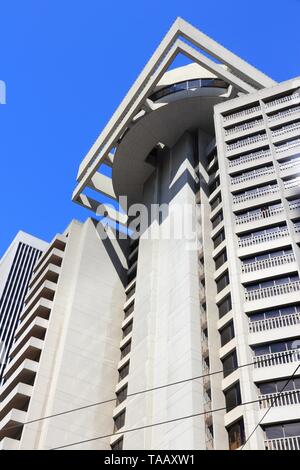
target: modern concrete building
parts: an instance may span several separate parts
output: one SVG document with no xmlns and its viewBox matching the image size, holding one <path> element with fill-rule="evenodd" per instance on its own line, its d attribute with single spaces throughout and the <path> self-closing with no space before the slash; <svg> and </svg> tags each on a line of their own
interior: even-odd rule
<svg viewBox="0 0 300 470">
<path fill-rule="evenodd" d="M 19 316 L 23 306 L 25 297 L 34 266 L 47 244 L 39 239 L 23 232 L 19 232 L 3 256 L 0 261 L 0 386 L 2 381 L 3 371 L 8 360 L 13 341 L 15 331 L 19 321 Z"/>
<path fill-rule="evenodd" d="M 81 164 L 73 200 L 105 218 L 99 222 L 89 218 L 84 225 L 74 221 L 62 235 L 55 238 L 37 265 L 17 332 L 11 362 L 5 372 L 5 383 L 0 396 L 0 445 L 5 449 L 164 449 L 300 449 L 300 251 L 300 77 L 278 84 L 182 20 L 178 18 Z M 192 64 L 174 69 L 169 67 L 179 52 L 189 57 Z M 113 208 L 102 202 L 103 194 L 113 202 Z M 112 167 L 112 177 L 106 176 L 105 166 Z M 130 239 L 121 235 L 130 226 Z M 109 227 L 115 221 L 120 233 Z M 115 210 L 117 199 L 124 210 Z"/>
</svg>

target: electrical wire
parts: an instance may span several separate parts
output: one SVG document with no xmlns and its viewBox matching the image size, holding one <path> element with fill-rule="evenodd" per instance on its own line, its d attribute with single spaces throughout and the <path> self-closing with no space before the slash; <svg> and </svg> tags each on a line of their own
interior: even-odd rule
<svg viewBox="0 0 300 470">
<path fill-rule="evenodd" d="M 300 367 L 300 363 L 296 368 L 291 376 L 290 376 L 285 384 L 278 394 L 274 396 L 270 406 L 269 407 L 265 413 L 255 427 L 248 437 L 245 442 L 240 449 L 241 450 L 243 450 L 247 443 L 255 432 L 264 419 L 276 402 L 278 398 L 285 389 L 290 382 L 294 377 Z"/>
<path fill-rule="evenodd" d="M 106 404 L 117 400 L 117 397 L 108 399 L 68 410 L 38 418 L 22 423 L 16 424 L 12 426 L 5 428 L 6 431 L 22 427 L 29 424 L 33 424 L 40 421 L 57 417 L 61 416 L 75 412 Z M 128 394 L 126 398 L 128 398 L 154 391 L 166 388 L 172 386 L 179 385 L 191 381 L 219 374 L 224 372 L 223 368 L 222 370 L 211 372 L 201 375 L 166 384 L 151 388 L 135 392 Z M 233 368 L 225 370 L 228 372 L 232 372 L 239 369 L 250 366 L 254 364 L 254 362 L 244 364 Z"/>
</svg>

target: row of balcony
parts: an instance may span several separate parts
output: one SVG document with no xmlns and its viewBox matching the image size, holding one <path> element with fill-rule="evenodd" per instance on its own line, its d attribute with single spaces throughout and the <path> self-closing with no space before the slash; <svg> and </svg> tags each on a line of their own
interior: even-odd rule
<svg viewBox="0 0 300 470">
<path fill-rule="evenodd" d="M 289 294 L 294 293 L 300 291 L 300 281 L 299 280 L 272 286 L 266 287 L 245 291 L 245 301 L 253 301 L 265 299 L 275 296 Z"/>
<path fill-rule="evenodd" d="M 233 120 L 239 118 L 246 117 L 250 115 L 260 111 L 262 107 L 258 106 L 254 106 L 254 107 L 243 110 L 229 115 L 223 117 L 224 122 L 229 122 L 227 121 Z"/>
<path fill-rule="evenodd" d="M 281 104 L 286 103 L 298 102 L 300 98 L 300 93 L 297 92 L 290 95 L 284 96 L 280 98 L 273 100 L 265 104 L 265 105 L 267 109 Z"/>
<path fill-rule="evenodd" d="M 244 131 L 255 128 L 255 127 L 260 126 L 263 124 L 263 120 L 262 119 L 258 119 L 253 121 L 247 122 L 242 124 L 225 130 L 225 134 L 226 136 L 231 135 L 235 133 Z"/>
<path fill-rule="evenodd" d="M 266 450 L 284 450 L 288 451 L 293 450 L 300 450 L 300 436 L 295 436 L 291 437 L 286 437 L 282 438 L 272 439 L 265 440 L 265 446 Z"/>
<path fill-rule="evenodd" d="M 275 171 L 273 166 L 266 166 L 268 167 L 263 167 L 255 170 L 244 173 L 238 176 L 234 177 L 231 178 L 231 184 L 233 185 L 238 184 L 242 182 L 248 181 L 265 175 L 273 174 Z"/>
<path fill-rule="evenodd" d="M 299 325 L 300 321 L 300 312 L 287 315 L 281 315 L 273 317 L 258 320 L 254 321 L 249 320 L 249 333 L 259 333 L 270 330 L 275 329 L 293 326 Z"/>
<path fill-rule="evenodd" d="M 272 130 L 272 136 L 275 137 L 283 134 L 287 132 L 291 132 L 300 129 L 300 124 L 299 122 L 287 125 L 275 130 Z"/>
<path fill-rule="evenodd" d="M 300 361 L 300 349 L 293 349 L 289 350 L 271 353 L 261 355 L 253 357 L 254 368 L 256 369 L 258 368 L 276 366 L 280 365 L 284 365 Z"/>
<path fill-rule="evenodd" d="M 300 157 L 297 157 L 290 160 L 283 162 L 279 163 L 279 167 L 281 171 L 291 168 L 296 167 L 300 165 Z"/>
<path fill-rule="evenodd" d="M 267 135 L 265 133 L 263 134 L 259 134 L 239 140 L 233 143 L 229 144 L 228 143 L 226 147 L 228 152 L 229 151 L 230 151 L 246 146 L 259 142 L 263 141 L 267 139 Z"/>
<path fill-rule="evenodd" d="M 272 194 L 277 193 L 279 189 L 278 184 L 274 184 L 267 187 L 257 188 L 256 189 L 242 194 L 234 195 L 233 196 L 233 203 L 236 204 L 252 200 L 261 197 Z"/>
<path fill-rule="evenodd" d="M 300 139 L 296 139 L 286 142 L 283 144 L 276 146 L 276 153 L 280 153 L 291 149 L 296 147 L 300 146 Z"/>
<path fill-rule="evenodd" d="M 289 232 L 287 228 L 282 228 L 282 229 L 270 232 L 262 233 L 264 234 L 253 235 L 246 238 L 239 238 L 238 242 L 238 246 L 241 247 L 247 247 L 255 245 L 262 243 L 270 242 L 276 240 L 284 238 L 288 236 L 289 236 Z M 300 225 L 299 227 L 299 232 L 300 230 Z"/>
<path fill-rule="evenodd" d="M 264 158 L 269 157 L 271 156 L 271 152 L 268 148 L 267 150 L 261 150 L 256 152 L 252 152 L 249 154 L 242 156 L 239 157 L 233 160 L 229 160 L 229 167 L 239 166 L 240 165 L 250 162 L 263 159 Z"/>
<path fill-rule="evenodd" d="M 298 106 L 296 107 L 287 109 L 287 110 L 279 112 L 273 115 L 267 117 L 269 122 L 273 122 L 280 119 L 284 118 L 288 116 L 293 115 L 300 112 L 300 106 Z"/>
<path fill-rule="evenodd" d="M 253 262 L 247 263 L 242 264 L 242 273 L 248 273 L 255 272 L 259 270 L 277 267 L 286 264 L 291 263 L 295 261 L 295 256 L 293 253 L 289 253 L 284 255 L 279 256 L 271 257 L 264 259 L 258 260 Z"/>
<path fill-rule="evenodd" d="M 236 216 L 236 217 L 235 221 L 237 225 L 242 225 L 240 224 L 248 223 L 253 221 L 262 220 L 276 215 L 282 212 L 283 212 L 283 207 L 284 206 L 280 205 L 274 208 L 270 207 L 259 211 L 260 212 L 250 213 L 244 214 Z M 300 206 L 300 202 L 299 200 L 299 204 Z"/>
</svg>

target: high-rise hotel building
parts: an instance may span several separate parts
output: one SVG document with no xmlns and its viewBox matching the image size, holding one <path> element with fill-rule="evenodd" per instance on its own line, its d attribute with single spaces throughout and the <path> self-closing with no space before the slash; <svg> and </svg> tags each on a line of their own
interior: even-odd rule
<svg viewBox="0 0 300 470">
<path fill-rule="evenodd" d="M 14 338 L 15 331 L 18 325 L 20 313 L 23 307 L 24 300 L 35 264 L 48 244 L 47 243 L 24 232 L 20 231 L 10 245 L 0 260 L 0 385 L 1 385 L 4 368 L 9 360 L 10 352 Z"/>
<path fill-rule="evenodd" d="M 277 83 L 179 18 L 172 27 L 81 164 L 73 200 L 105 219 L 90 218 L 83 224 L 73 221 L 63 234 L 56 236 L 36 267 L 17 332 L 11 361 L 4 373 L 5 382 L 0 392 L 0 440 L 3 449 L 199 449 L 300 449 L 300 78 Z M 191 64 L 174 69 L 169 67 L 179 53 L 191 58 Z M 129 223 L 136 228 L 129 239 L 121 236 Z M 122 210 L 117 211 L 115 201 L 121 197 Z M 113 202 L 114 207 L 108 207 L 101 195 Z"/>
</svg>

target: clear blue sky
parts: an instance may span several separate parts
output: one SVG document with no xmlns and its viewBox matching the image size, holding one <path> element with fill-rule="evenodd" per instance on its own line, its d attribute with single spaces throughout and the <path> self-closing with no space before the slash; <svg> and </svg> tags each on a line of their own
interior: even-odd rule
<svg viewBox="0 0 300 470">
<path fill-rule="evenodd" d="M 0 79 L 5 81 L 7 88 L 7 104 L 0 107 L 1 209 L 0 255 L 20 229 L 50 241 L 54 234 L 63 230 L 72 218 L 83 220 L 89 215 L 88 211 L 72 203 L 71 198 L 79 163 L 176 17 L 181 16 L 276 80 L 281 81 L 300 75 L 300 0 L 250 0 L 217 0 L 213 1 L 189 0 L 115 0 L 0 0 Z"/>
</svg>

